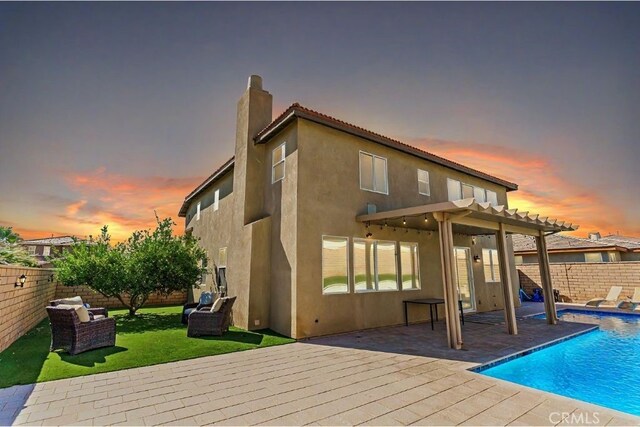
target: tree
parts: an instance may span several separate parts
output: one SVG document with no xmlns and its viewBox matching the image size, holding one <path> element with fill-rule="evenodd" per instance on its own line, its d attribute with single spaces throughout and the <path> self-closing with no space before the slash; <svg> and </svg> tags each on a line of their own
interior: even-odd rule
<svg viewBox="0 0 640 427">
<path fill-rule="evenodd" d="M 31 267 L 37 267 L 36 259 L 31 255 L 28 252 L 20 243 L 22 240 L 18 233 L 13 231 L 12 227 L 6 227 L 0 226 L 0 264 L 6 264 L 19 265 Z"/>
<path fill-rule="evenodd" d="M 152 293 L 167 295 L 175 291 L 185 290 L 197 282 L 203 273 L 202 262 L 206 258 L 204 250 L 199 247 L 195 238 L 189 235 L 177 236 L 173 235 L 173 221 L 169 218 L 162 220 L 157 219 L 157 227 L 152 233 L 148 230 L 135 231 L 126 242 L 111 246 L 107 225 L 102 228 L 100 237 L 92 244 L 76 244 L 64 258 L 54 261 L 57 271 L 58 280 L 65 285 L 70 286 L 85 285 L 106 297 L 117 298 L 129 311 L 130 315 L 134 315 L 138 309 L 144 305 Z"/>
</svg>

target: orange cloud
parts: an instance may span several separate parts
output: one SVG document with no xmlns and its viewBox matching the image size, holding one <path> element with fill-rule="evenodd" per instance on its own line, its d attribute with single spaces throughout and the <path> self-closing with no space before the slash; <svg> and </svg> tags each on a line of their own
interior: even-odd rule
<svg viewBox="0 0 640 427">
<path fill-rule="evenodd" d="M 549 159 L 526 151 L 489 144 L 471 143 L 424 138 L 409 141 L 418 147 L 444 157 L 518 184 L 520 190 L 509 193 L 509 205 L 512 207 L 580 225 L 580 229 L 574 234 L 584 236 L 590 231 L 636 235 L 640 235 L 640 226 L 625 216 L 624 212 L 618 209 L 596 192 L 586 188 L 565 174 L 562 169 Z"/>
</svg>

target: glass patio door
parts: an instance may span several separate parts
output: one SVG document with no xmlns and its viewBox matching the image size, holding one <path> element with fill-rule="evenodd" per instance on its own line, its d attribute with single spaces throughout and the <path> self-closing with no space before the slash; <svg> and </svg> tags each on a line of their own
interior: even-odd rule
<svg viewBox="0 0 640 427">
<path fill-rule="evenodd" d="M 456 270 L 456 275 L 459 297 L 462 302 L 462 307 L 465 312 L 472 312 L 476 310 L 473 282 L 472 264 L 471 263 L 470 249 L 466 247 L 455 247 L 454 250 Z"/>
</svg>

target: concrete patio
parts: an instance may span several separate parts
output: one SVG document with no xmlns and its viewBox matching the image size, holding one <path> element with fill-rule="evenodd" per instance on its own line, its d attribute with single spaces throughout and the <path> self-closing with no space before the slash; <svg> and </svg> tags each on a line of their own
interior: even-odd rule
<svg viewBox="0 0 640 427">
<path fill-rule="evenodd" d="M 549 425 L 566 424 L 613 425 L 639 425 L 640 419 L 622 413 L 498 380 L 468 371 L 470 366 L 584 330 L 590 326 L 565 322 L 553 327 L 538 319 L 520 319 L 520 335 L 508 336 L 504 326 L 467 321 L 463 329 L 466 350 L 450 350 L 446 344 L 444 322 L 437 322 L 435 332 L 426 324 L 393 327 L 320 338 L 287 345 L 196 359 L 0 390 L 0 424 L 31 425 L 157 425 L 161 424 L 188 425 L 218 424 L 223 425 L 410 425 Z"/>
</svg>

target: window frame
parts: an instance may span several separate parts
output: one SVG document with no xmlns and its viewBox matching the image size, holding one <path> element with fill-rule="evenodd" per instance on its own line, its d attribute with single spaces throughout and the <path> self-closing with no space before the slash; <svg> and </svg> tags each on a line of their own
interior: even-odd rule
<svg viewBox="0 0 640 427">
<path fill-rule="evenodd" d="M 380 156 L 361 150 L 359 150 L 358 158 L 359 168 L 359 179 L 360 189 L 366 191 L 373 192 L 379 194 L 389 195 L 389 187 L 388 164 L 388 159 L 384 157 Z M 372 176 L 372 189 L 367 188 L 363 187 L 362 176 L 362 155 L 371 156 Z M 376 189 L 376 173 L 375 160 L 376 158 L 384 160 L 384 165 L 385 191 L 380 191 Z"/>
<path fill-rule="evenodd" d="M 603 256 L 602 252 L 585 252 L 584 255 L 584 262 L 587 263 L 600 263 L 604 262 Z M 587 257 L 589 255 L 593 256 L 595 254 L 599 255 L 599 260 L 588 260 Z"/>
<path fill-rule="evenodd" d="M 219 207 L 219 201 L 220 189 L 216 189 L 214 193 L 213 212 L 218 211 Z"/>
<path fill-rule="evenodd" d="M 447 177 L 447 195 L 448 201 L 453 201 L 462 200 L 463 198 L 462 185 L 462 181 Z M 458 190 L 460 199 L 452 199 L 451 196 L 450 191 L 449 182 L 457 183 Z"/>
<path fill-rule="evenodd" d="M 29 255 L 36 255 L 36 246 L 34 245 L 29 245 L 27 248 Z"/>
<path fill-rule="evenodd" d="M 498 256 L 498 250 L 491 248 L 482 248 L 483 266 L 483 270 L 485 278 L 485 283 L 501 283 L 502 279 L 500 276 L 500 266 Z M 485 251 L 489 252 L 489 265 L 491 273 L 491 277 L 486 277 L 485 266 Z M 499 277 L 496 281 L 496 270 Z M 494 261 L 494 253 L 496 258 Z"/>
<path fill-rule="evenodd" d="M 285 162 L 286 158 L 286 141 L 276 146 L 272 151 L 272 185 L 279 181 L 281 181 L 285 178 L 286 174 L 286 166 Z M 282 162 L 282 177 L 276 179 L 275 174 L 276 167 L 281 164 Z M 281 148 L 282 146 L 282 157 L 276 162 L 274 157 L 277 150 Z"/>
<path fill-rule="evenodd" d="M 419 257 L 419 242 L 404 242 L 400 241 L 398 243 L 399 257 L 398 255 L 399 272 L 398 274 L 400 279 L 399 284 L 400 291 L 417 291 L 421 290 L 420 262 Z M 417 284 L 419 286 L 405 289 L 403 277 L 404 273 L 402 269 L 402 248 L 403 244 L 411 247 L 415 247 L 415 261 L 416 275 L 412 277 L 413 284 Z M 410 251 L 411 257 L 413 258 L 413 252 Z M 413 265 L 413 259 L 411 261 Z"/>
<path fill-rule="evenodd" d="M 498 197 L 498 195 L 496 191 L 486 189 L 485 194 L 486 192 L 486 201 L 490 203 L 491 206 L 499 206 Z M 489 199 L 489 195 L 490 193 L 494 195 L 495 195 L 495 204 L 493 203 Z"/>
<path fill-rule="evenodd" d="M 218 268 L 226 268 L 228 257 L 227 259 L 228 253 L 227 254 L 228 251 L 227 246 L 223 247 L 218 248 Z M 222 261 L 222 254 L 224 254 L 224 264 Z"/>
<path fill-rule="evenodd" d="M 325 235 L 324 233 L 321 237 L 321 291 L 323 296 L 328 295 L 346 295 L 351 294 L 350 264 L 350 254 L 351 240 L 348 236 Z M 347 290 L 344 292 L 325 292 L 324 281 L 325 280 L 324 273 L 324 263 L 325 263 L 323 251 L 324 251 L 324 242 L 325 238 L 342 239 L 346 240 L 346 280 Z"/>
<path fill-rule="evenodd" d="M 51 246 L 45 245 L 43 247 L 43 251 L 42 255 L 46 257 L 51 255 Z"/>
<path fill-rule="evenodd" d="M 199 201 L 196 206 L 196 221 L 199 221 L 201 217 L 201 201 Z"/>
<path fill-rule="evenodd" d="M 418 168 L 417 170 L 418 190 L 418 194 L 426 196 L 430 196 L 430 178 L 429 171 L 422 169 Z M 420 184 L 421 182 L 426 184 L 426 193 L 420 191 Z M 426 176 L 426 181 L 421 181 L 420 178 L 420 173 L 422 172 L 427 175 Z"/>
</svg>

